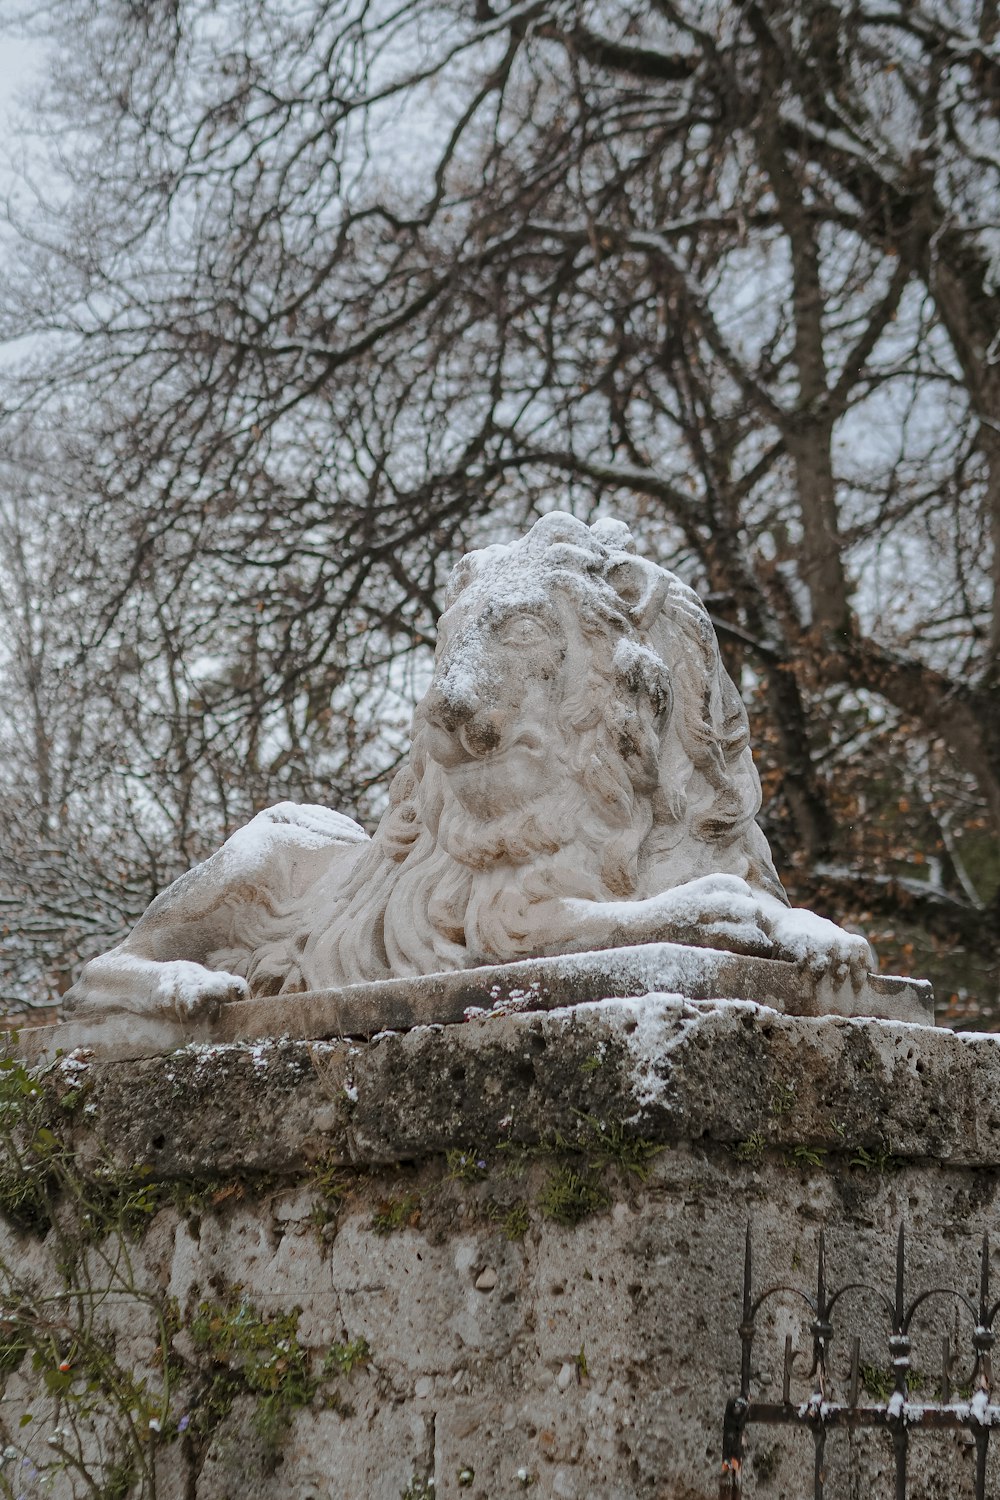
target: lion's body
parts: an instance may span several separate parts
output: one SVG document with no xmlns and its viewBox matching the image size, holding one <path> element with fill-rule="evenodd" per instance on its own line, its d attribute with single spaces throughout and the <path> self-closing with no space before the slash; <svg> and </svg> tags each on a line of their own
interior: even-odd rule
<svg viewBox="0 0 1000 1500">
<path fill-rule="evenodd" d="M 350 821 L 320 809 L 280 808 L 260 815 L 211 859 L 160 897 L 121 948 L 88 966 L 73 998 L 80 1004 L 147 1008 L 141 993 L 155 985 L 159 1005 L 196 1008 L 171 990 L 170 965 L 202 966 L 211 1002 L 228 979 L 232 994 L 324 988 L 635 941 L 671 939 L 758 953 L 772 951 L 771 927 L 786 902 L 763 834 L 754 821 L 761 800 L 744 707 L 722 664 L 710 619 L 697 597 L 674 575 L 634 555 L 626 528 L 614 522 L 588 528 L 568 515 L 546 515 L 522 540 L 464 558 L 453 578 L 431 686 L 415 713 L 411 756 L 391 787 L 389 807 L 371 841 Z"/>
</svg>

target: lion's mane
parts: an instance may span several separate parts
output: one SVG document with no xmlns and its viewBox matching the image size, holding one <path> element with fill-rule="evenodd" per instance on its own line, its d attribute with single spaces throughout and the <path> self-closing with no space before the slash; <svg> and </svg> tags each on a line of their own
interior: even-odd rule
<svg viewBox="0 0 1000 1500">
<path fill-rule="evenodd" d="M 697 595 L 674 575 L 636 556 L 625 525 L 607 521 L 590 528 L 570 516 L 554 512 L 517 542 L 471 554 L 458 565 L 450 587 L 450 604 L 488 570 L 492 579 L 531 566 L 570 604 L 588 647 L 587 671 L 561 703 L 561 791 L 489 823 L 475 820 L 450 791 L 446 772 L 428 755 L 422 706 L 416 709 L 410 758 L 392 783 L 388 808 L 371 842 L 348 876 L 325 926 L 301 945 L 294 987 L 315 988 L 529 957 L 523 914 L 533 903 L 559 896 L 601 901 L 639 899 L 709 872 L 734 873 L 784 900 L 764 836 L 755 823 L 761 789 L 750 753 L 747 712 L 722 663 L 712 622 Z M 642 611 L 635 609 L 637 571 L 646 596 Z"/>
</svg>

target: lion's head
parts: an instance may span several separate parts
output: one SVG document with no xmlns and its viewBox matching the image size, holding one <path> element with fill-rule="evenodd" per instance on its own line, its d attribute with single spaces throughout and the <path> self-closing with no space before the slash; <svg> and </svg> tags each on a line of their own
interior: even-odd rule
<svg viewBox="0 0 1000 1500">
<path fill-rule="evenodd" d="M 470 554 L 455 568 L 441 622 L 434 679 L 415 713 L 410 759 L 392 783 L 390 805 L 369 848 L 354 868 L 330 923 L 305 949 L 302 977 L 312 987 L 526 957 L 524 910 L 555 895 L 598 901 L 638 899 L 713 871 L 736 874 L 773 894 L 782 895 L 763 835 L 753 821 L 761 801 L 745 710 L 722 664 L 712 623 L 698 597 L 674 575 L 636 555 L 627 526 L 611 520 L 590 526 L 558 511 L 541 518 L 523 539 Z"/>
</svg>

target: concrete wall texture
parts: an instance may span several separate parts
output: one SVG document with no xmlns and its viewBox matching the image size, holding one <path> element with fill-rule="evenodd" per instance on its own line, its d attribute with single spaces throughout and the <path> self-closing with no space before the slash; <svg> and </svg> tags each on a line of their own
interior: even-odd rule
<svg viewBox="0 0 1000 1500">
<path fill-rule="evenodd" d="M 897 1228 L 906 1224 L 908 1296 L 936 1284 L 978 1296 L 982 1232 L 999 1234 L 1000 1041 L 887 1022 L 793 1018 L 741 1002 L 690 1002 L 664 995 L 536 1013 L 514 1013 L 351 1043 L 271 1042 L 195 1048 L 126 1063 L 63 1057 L 36 1083 L 12 1060 L 0 1078 L 0 1124 L 7 1154 L 0 1180 L 1 1487 L 7 1495 L 296 1500 L 536 1496 L 580 1500 L 712 1500 L 719 1492 L 723 1412 L 738 1387 L 745 1228 L 753 1226 L 756 1284 L 812 1288 L 822 1227 L 831 1285 L 860 1280 L 892 1297 Z M 779 1399 L 785 1335 L 794 1340 L 793 1400 L 811 1392 L 809 1310 L 793 1290 L 768 1302 L 753 1346 L 754 1391 Z M 744 1493 L 768 1500 L 802 1500 L 813 1493 L 811 1436 L 760 1427 L 749 1433 Z M 842 1301 L 831 1352 L 831 1394 L 845 1390 L 852 1334 L 859 1335 L 866 1400 L 890 1391 L 887 1312 L 872 1291 Z M 930 1396 L 940 1379 L 942 1336 L 951 1337 L 956 1389 L 969 1379 L 972 1319 L 953 1297 L 937 1298 L 913 1321 L 913 1388 Z M 826 1500 L 893 1495 L 891 1450 L 885 1435 L 832 1434 L 826 1454 Z M 915 1433 L 908 1494 L 915 1500 L 973 1495 L 970 1437 Z M 1000 1439 L 986 1492 L 1000 1494 Z"/>
</svg>

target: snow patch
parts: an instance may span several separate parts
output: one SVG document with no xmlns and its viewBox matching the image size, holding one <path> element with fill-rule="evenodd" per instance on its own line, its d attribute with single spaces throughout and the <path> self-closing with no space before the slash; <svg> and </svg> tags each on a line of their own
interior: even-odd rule
<svg viewBox="0 0 1000 1500">
<path fill-rule="evenodd" d="M 269 860 L 276 848 L 292 844 L 310 850 L 318 850 L 328 846 L 345 845 L 367 842 L 368 836 L 363 828 L 347 816 L 317 804 L 299 804 L 283 802 L 260 812 L 245 825 L 232 834 L 214 858 L 227 867 L 229 879 L 237 871 L 254 871 Z"/>
<path fill-rule="evenodd" d="M 88 1070 L 89 1064 L 88 1059 L 93 1056 L 93 1049 L 77 1048 L 59 1060 L 58 1067 L 63 1074 L 71 1076 L 76 1076 Z"/>
<path fill-rule="evenodd" d="M 974 1394 L 970 1402 L 970 1410 L 979 1422 L 984 1424 L 988 1423 L 990 1406 L 989 1396 L 987 1391 L 979 1389 Z"/>
</svg>

